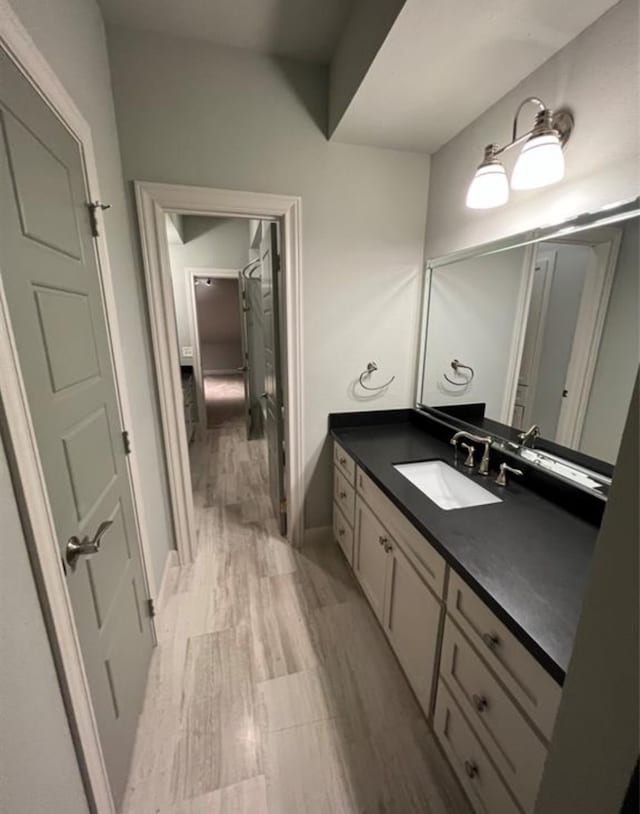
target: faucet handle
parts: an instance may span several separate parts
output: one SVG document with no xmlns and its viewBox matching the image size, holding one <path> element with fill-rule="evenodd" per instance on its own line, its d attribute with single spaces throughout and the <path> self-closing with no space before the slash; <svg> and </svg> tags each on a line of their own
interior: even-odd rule
<svg viewBox="0 0 640 814">
<path fill-rule="evenodd" d="M 519 476 L 523 476 L 523 471 L 519 469 L 511 467 L 506 462 L 502 462 L 499 467 L 499 473 L 495 481 L 496 484 L 500 486 L 507 486 L 507 478 L 506 473 L 508 472 L 513 475 Z"/>
<path fill-rule="evenodd" d="M 475 465 L 474 456 L 475 448 L 471 445 L 463 442 L 459 445 L 466 451 L 467 455 L 463 465 L 469 468 L 473 468 Z"/>
</svg>

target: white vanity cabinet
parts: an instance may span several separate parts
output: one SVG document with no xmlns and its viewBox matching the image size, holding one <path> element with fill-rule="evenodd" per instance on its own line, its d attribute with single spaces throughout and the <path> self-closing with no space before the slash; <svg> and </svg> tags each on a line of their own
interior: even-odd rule
<svg viewBox="0 0 640 814">
<path fill-rule="evenodd" d="M 562 690 L 538 662 L 456 572 L 451 570 L 434 547 L 339 445 L 334 445 L 334 536 L 348 560 L 401 665 L 452 766 L 478 814 L 533 814 L 535 803 Z"/>
</svg>

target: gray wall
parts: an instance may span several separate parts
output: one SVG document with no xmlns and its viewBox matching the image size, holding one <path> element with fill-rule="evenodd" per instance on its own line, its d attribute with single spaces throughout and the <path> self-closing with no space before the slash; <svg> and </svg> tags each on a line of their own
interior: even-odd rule
<svg viewBox="0 0 640 814">
<path fill-rule="evenodd" d="M 628 412 L 613 483 L 591 566 L 591 578 L 586 594 L 550 749 L 534 814 L 619 814 L 629 780 L 638 755 L 639 618 L 638 501 L 640 487 L 638 463 L 640 406 L 637 379 L 633 399 Z"/>
<path fill-rule="evenodd" d="M 501 421 L 515 325 L 514 320 L 524 269 L 525 249 L 517 248 L 504 252 L 468 259 L 432 271 L 422 396 L 424 404 L 444 405 L 486 402 L 486 416 Z M 467 387 L 455 387 L 447 384 L 442 373 L 458 381 L 449 364 L 454 357 L 474 368 L 474 378 Z"/>
<path fill-rule="evenodd" d="M 4 450 L 0 442 L 0 526 L 2 533 L 0 548 L 0 811 L 10 814 L 51 814 L 58 811 L 67 814 L 84 814 L 88 809 L 54 665 L 9 475 Z"/>
<path fill-rule="evenodd" d="M 608 12 L 461 132 L 432 157 L 427 234 L 427 256 L 437 256 L 543 225 L 557 222 L 571 215 L 593 210 L 616 201 L 630 199 L 638 195 L 638 167 L 639 153 L 638 124 L 640 113 L 636 79 L 638 74 L 638 0 L 622 0 Z M 465 207 L 465 196 L 469 182 L 482 157 L 484 146 L 493 140 L 503 145 L 510 137 L 513 115 L 519 103 L 531 94 L 540 97 L 551 107 L 569 106 L 575 114 L 576 126 L 566 151 L 566 176 L 560 184 L 529 192 L 513 192 L 507 206 L 487 211 L 470 210 Z M 505 162 L 508 171 L 518 152 L 513 149 Z M 533 110 L 520 121 L 532 121 Z"/>
<path fill-rule="evenodd" d="M 137 456 L 141 468 L 144 507 L 155 578 L 159 582 L 169 549 L 174 547 L 173 526 L 169 508 L 165 463 L 162 445 L 154 375 L 152 369 L 141 278 L 133 253 L 114 114 L 109 69 L 102 18 L 94 0 L 12 0 L 16 12 L 91 127 L 98 168 L 101 197 L 112 206 L 104 220 L 120 328 L 127 361 L 126 377 L 133 414 L 133 426 L 129 428 L 133 444 L 133 454 Z"/>
<path fill-rule="evenodd" d="M 182 354 L 182 347 L 194 345 L 194 338 L 192 324 L 192 314 L 188 299 L 187 268 L 240 270 L 249 260 L 249 228 L 247 220 L 235 218 L 217 218 L 194 216 L 183 216 L 182 220 L 184 244 L 169 244 L 169 247 L 180 358 L 182 364 L 192 364 L 192 359 Z"/>
<path fill-rule="evenodd" d="M 108 40 L 125 177 L 302 196 L 304 420 L 305 424 L 304 453 L 307 495 L 305 527 L 328 526 L 331 516 L 331 488 L 327 417 L 329 411 L 405 407 L 413 402 L 417 324 L 429 164 L 428 156 L 326 142 L 326 70 L 179 39 L 110 28 Z M 377 399 L 363 402 L 351 387 L 369 360 L 377 361 L 381 376 L 397 376 L 391 387 Z"/>
<path fill-rule="evenodd" d="M 210 286 L 200 284 L 196 286 L 196 312 L 200 342 L 202 370 L 208 372 L 236 370 L 242 363 L 242 355 L 239 286 L 238 281 L 230 279 L 214 279 Z"/>
<path fill-rule="evenodd" d="M 640 226 L 637 219 L 625 225 L 612 289 L 610 298 L 580 445 L 580 449 L 585 453 L 613 463 L 617 454 L 633 385 L 634 376 L 640 362 L 640 337 L 639 332 L 640 312 Z"/>
</svg>

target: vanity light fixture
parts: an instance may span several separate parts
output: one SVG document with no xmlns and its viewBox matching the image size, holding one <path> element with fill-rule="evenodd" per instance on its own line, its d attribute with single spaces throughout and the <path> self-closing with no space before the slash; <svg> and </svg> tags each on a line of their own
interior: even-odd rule
<svg viewBox="0 0 640 814">
<path fill-rule="evenodd" d="M 517 190 L 538 188 L 560 181 L 564 174 L 564 160 L 563 149 L 571 134 L 574 121 L 571 113 L 564 109 L 552 111 L 537 97 L 528 97 L 519 105 L 514 118 L 511 142 L 501 147 L 490 143 L 485 149 L 485 155 L 470 184 L 466 199 L 467 207 L 477 209 L 493 208 L 505 204 L 509 197 L 509 185 L 505 169 L 498 156 L 515 146 L 524 143 L 511 177 L 511 188 Z M 518 120 L 522 108 L 529 103 L 536 104 L 539 109 L 532 129 L 521 135 L 517 136 Z"/>
</svg>

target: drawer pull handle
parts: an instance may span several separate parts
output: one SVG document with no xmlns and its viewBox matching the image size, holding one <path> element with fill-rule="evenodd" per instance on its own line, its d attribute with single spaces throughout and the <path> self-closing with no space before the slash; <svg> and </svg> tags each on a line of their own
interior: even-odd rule
<svg viewBox="0 0 640 814">
<path fill-rule="evenodd" d="M 345 532 L 345 530 L 343 529 L 339 529 L 338 532 L 339 536 L 344 536 Z"/>
<path fill-rule="evenodd" d="M 339 459 L 339 463 L 344 466 L 346 465 L 347 461 L 348 460 L 344 457 L 340 457 Z"/>
<path fill-rule="evenodd" d="M 478 774 L 478 769 L 477 765 L 473 762 L 465 759 L 464 765 L 467 776 L 471 779 L 475 778 Z"/>
<path fill-rule="evenodd" d="M 343 491 L 340 491 L 339 493 L 339 497 L 342 499 L 344 499 L 347 497 L 347 493 Z"/>
<path fill-rule="evenodd" d="M 473 693 L 472 699 L 475 707 L 478 712 L 483 712 L 487 708 L 488 704 L 487 699 L 483 696 L 478 695 Z"/>
<path fill-rule="evenodd" d="M 385 553 L 389 554 L 390 553 L 393 551 L 393 548 L 391 544 L 390 543 L 386 543 L 384 546 L 384 549 Z"/>
<path fill-rule="evenodd" d="M 500 645 L 500 640 L 496 633 L 483 633 L 482 638 L 485 644 L 490 650 L 494 651 Z"/>
<path fill-rule="evenodd" d="M 388 538 L 384 536 L 379 536 L 379 540 L 378 540 L 380 545 L 385 546 L 388 542 Z"/>
</svg>

